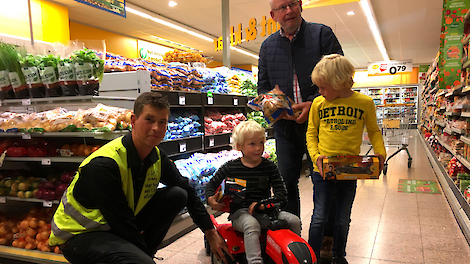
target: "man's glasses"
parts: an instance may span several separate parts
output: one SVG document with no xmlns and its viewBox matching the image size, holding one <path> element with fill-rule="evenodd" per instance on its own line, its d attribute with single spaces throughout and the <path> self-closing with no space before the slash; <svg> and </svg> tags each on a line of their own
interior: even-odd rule
<svg viewBox="0 0 470 264">
<path fill-rule="evenodd" d="M 294 8 L 298 7 L 299 3 L 299 1 L 297 1 L 299 0 L 295 1 L 287 5 L 284 5 L 279 7 L 275 9 L 273 9 L 274 12 L 285 13 L 287 11 L 287 7 L 288 7 L 292 10 Z"/>
</svg>

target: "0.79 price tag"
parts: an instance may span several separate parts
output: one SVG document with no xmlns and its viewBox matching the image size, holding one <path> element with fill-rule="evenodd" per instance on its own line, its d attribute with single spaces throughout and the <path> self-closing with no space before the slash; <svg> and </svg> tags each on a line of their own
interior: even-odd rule
<svg viewBox="0 0 470 264">
<path fill-rule="evenodd" d="M 213 147 L 215 145 L 215 141 L 214 138 L 210 138 L 212 139 L 209 139 L 209 147 Z"/>
<path fill-rule="evenodd" d="M 43 207 L 48 207 L 48 208 L 52 207 L 52 201 L 43 201 Z"/>
<path fill-rule="evenodd" d="M 179 147 L 180 152 L 186 152 L 186 143 L 181 143 L 180 142 Z"/>
<path fill-rule="evenodd" d="M 51 165 L 51 159 L 42 159 L 41 161 L 41 165 Z"/>
<path fill-rule="evenodd" d="M 185 100 L 185 96 L 184 95 L 180 95 L 182 96 L 179 96 L 179 105 L 185 105 L 186 104 Z"/>
</svg>

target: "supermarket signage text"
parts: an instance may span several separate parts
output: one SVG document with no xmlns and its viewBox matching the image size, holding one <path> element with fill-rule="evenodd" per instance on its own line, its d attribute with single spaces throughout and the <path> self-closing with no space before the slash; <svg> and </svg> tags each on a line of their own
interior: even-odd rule
<svg viewBox="0 0 470 264">
<path fill-rule="evenodd" d="M 243 40 L 247 42 L 250 41 L 255 40 L 258 34 L 258 29 L 256 28 L 257 22 L 256 18 L 251 18 L 248 23 L 248 27 L 245 30 L 246 37 L 243 39 L 243 28 L 242 23 L 238 23 L 238 27 L 236 32 L 235 29 L 232 25 L 230 32 L 230 42 L 231 46 L 235 46 L 241 44 Z M 262 16 L 262 19 L 260 24 L 261 28 L 260 36 L 263 37 L 271 34 L 275 32 L 280 29 L 280 25 L 271 18 L 267 19 L 266 16 Z M 215 51 L 223 50 L 223 36 L 221 36 L 214 40 Z"/>
<path fill-rule="evenodd" d="M 389 75 L 402 74 L 412 72 L 413 69 L 412 60 L 407 60 L 409 61 L 385 61 L 370 63 L 368 65 L 368 76 L 376 76 Z"/>
</svg>

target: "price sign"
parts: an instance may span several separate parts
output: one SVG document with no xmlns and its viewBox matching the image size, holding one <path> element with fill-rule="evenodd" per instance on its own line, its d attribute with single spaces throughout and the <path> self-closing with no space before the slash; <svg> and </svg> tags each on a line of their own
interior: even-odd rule
<svg viewBox="0 0 470 264">
<path fill-rule="evenodd" d="M 229 141 L 231 145 L 233 142 L 233 138 L 231 136 Z"/>
<path fill-rule="evenodd" d="M 22 99 L 22 105 L 29 106 L 27 105 L 31 105 L 31 99 Z"/>
<path fill-rule="evenodd" d="M 41 161 L 41 165 L 51 165 L 51 159 L 42 159 Z"/>
<path fill-rule="evenodd" d="M 184 95 L 180 95 L 179 98 L 179 105 L 185 105 L 186 104 L 185 101 L 185 96 Z"/>
<path fill-rule="evenodd" d="M 43 207 L 48 207 L 48 208 L 52 207 L 52 201 L 43 201 Z"/>
<path fill-rule="evenodd" d="M 207 101 L 208 105 L 213 105 L 214 103 L 214 98 L 212 97 L 207 97 Z"/>
<path fill-rule="evenodd" d="M 6 204 L 6 198 L 4 197 L 0 197 L 0 203 L 4 204 L 5 202 Z"/>
<path fill-rule="evenodd" d="M 236 107 L 238 104 L 238 98 L 234 98 L 233 101 L 233 103 Z"/>
<path fill-rule="evenodd" d="M 22 134 L 22 138 L 23 140 L 27 140 L 31 139 L 31 134 L 27 133 L 28 134 Z"/>
<path fill-rule="evenodd" d="M 413 68 L 412 62 L 411 60 L 409 61 L 385 61 L 370 63 L 368 65 L 368 76 L 374 76 L 391 75 L 408 73 L 412 72 Z"/>
<path fill-rule="evenodd" d="M 265 132 L 265 136 L 267 139 L 268 135 L 268 132 Z"/>
<path fill-rule="evenodd" d="M 179 146 L 179 151 L 182 152 L 186 152 L 186 143 L 180 143 Z"/>
<path fill-rule="evenodd" d="M 212 139 L 209 139 L 209 147 L 213 147 L 215 145 L 215 141 L 214 138 L 210 138 Z"/>
</svg>

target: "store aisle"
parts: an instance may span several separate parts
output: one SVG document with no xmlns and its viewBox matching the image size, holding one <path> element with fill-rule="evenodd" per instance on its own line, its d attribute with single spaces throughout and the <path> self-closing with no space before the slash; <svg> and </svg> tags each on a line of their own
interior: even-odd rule
<svg viewBox="0 0 470 264">
<path fill-rule="evenodd" d="M 426 194 L 404 193 L 397 192 L 399 179 L 431 180 L 437 180 L 425 153 L 417 134 L 412 134 L 409 143 L 409 150 L 413 160 L 412 169 L 407 169 L 407 154 L 403 150 L 389 161 L 388 175 L 378 180 L 362 180 L 358 181 L 357 195 L 353 206 L 352 219 L 347 248 L 347 258 L 350 264 L 397 264 L 406 263 L 433 264 L 437 263 L 454 264 L 470 263 L 470 248 L 461 231 L 443 194 Z M 211 263 L 210 258 L 205 255 L 202 232 L 198 228 L 157 252 L 157 256 L 164 258 L 155 263 Z M 302 207 L 301 216 L 303 224 L 302 237 L 307 240 L 310 220 L 313 207 L 312 201 L 312 185 L 309 177 L 301 177 L 300 182 L 301 199 Z M 220 222 L 226 222 L 227 214 L 223 214 L 216 219 Z M 395 152 L 397 148 L 388 148 L 389 155 Z"/>
</svg>

